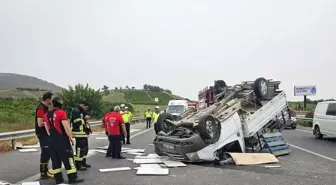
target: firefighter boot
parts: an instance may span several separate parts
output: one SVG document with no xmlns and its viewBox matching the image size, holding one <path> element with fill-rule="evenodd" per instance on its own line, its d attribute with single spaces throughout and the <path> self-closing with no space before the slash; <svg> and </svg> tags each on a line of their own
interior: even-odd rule
<svg viewBox="0 0 336 185">
<path fill-rule="evenodd" d="M 82 166 L 82 161 L 75 161 L 75 163 L 77 170 L 81 171 L 85 171 L 88 169 L 86 167 Z"/>
<path fill-rule="evenodd" d="M 86 158 L 84 158 L 82 163 L 82 167 L 83 166 L 87 168 L 91 168 L 91 165 L 87 164 L 86 162 Z"/>
<path fill-rule="evenodd" d="M 48 164 L 40 164 L 40 174 L 41 174 L 40 176 L 41 180 L 52 178 L 54 178 L 54 175 L 50 172 L 48 170 Z"/>
<path fill-rule="evenodd" d="M 56 184 L 63 184 L 64 182 L 63 176 L 61 172 L 59 173 L 54 174 L 55 178 Z"/>
<path fill-rule="evenodd" d="M 79 179 L 77 175 L 77 173 L 70 173 L 72 174 L 68 174 L 69 185 L 70 184 L 72 184 L 84 182 L 84 180 L 83 179 Z"/>
</svg>

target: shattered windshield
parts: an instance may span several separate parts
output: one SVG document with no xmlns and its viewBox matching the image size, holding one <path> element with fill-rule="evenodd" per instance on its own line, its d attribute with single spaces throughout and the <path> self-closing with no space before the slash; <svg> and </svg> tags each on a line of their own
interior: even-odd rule
<svg viewBox="0 0 336 185">
<path fill-rule="evenodd" d="M 182 105 L 170 105 L 172 106 L 168 106 L 167 109 L 167 113 L 172 113 L 170 114 L 175 113 L 183 113 L 184 111 L 184 106 Z"/>
</svg>

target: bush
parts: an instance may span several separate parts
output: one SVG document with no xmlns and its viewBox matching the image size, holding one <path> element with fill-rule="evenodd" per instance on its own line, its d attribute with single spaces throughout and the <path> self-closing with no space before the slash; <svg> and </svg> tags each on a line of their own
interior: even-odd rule
<svg viewBox="0 0 336 185">
<path fill-rule="evenodd" d="M 86 86 L 79 84 L 74 87 L 69 86 L 69 89 L 63 89 L 61 94 L 60 95 L 64 103 L 63 107 L 67 112 L 70 115 L 72 108 L 76 107 L 81 101 L 85 101 L 89 103 L 89 110 L 87 111 L 91 112 L 92 116 L 95 117 L 100 117 L 102 114 L 102 96 L 99 90 L 95 90 L 91 88 L 90 88 L 87 83 Z"/>
</svg>

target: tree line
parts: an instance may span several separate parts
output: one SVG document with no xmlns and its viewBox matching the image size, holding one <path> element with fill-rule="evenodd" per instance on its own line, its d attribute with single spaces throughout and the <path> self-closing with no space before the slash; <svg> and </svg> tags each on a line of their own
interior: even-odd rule
<svg viewBox="0 0 336 185">
<path fill-rule="evenodd" d="M 115 91 L 122 90 L 120 91 L 125 90 L 135 90 L 137 89 L 133 86 L 131 87 L 127 85 L 124 87 L 115 87 L 114 89 L 110 89 L 107 85 L 104 85 L 101 89 L 104 94 L 107 95 L 112 92 Z M 146 84 L 144 84 L 142 90 L 154 92 L 165 92 L 171 94 L 172 94 L 172 91 L 168 89 L 164 89 L 158 86 Z"/>
</svg>

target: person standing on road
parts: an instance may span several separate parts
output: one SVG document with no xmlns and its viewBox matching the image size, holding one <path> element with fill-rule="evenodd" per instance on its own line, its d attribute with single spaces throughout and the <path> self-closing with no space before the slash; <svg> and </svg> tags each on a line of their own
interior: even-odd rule
<svg viewBox="0 0 336 185">
<path fill-rule="evenodd" d="M 160 115 L 160 108 L 161 107 L 157 106 L 156 105 L 155 110 L 153 114 L 153 118 L 154 128 L 156 134 L 161 131 L 159 123 L 157 123 L 159 115 Z"/>
<path fill-rule="evenodd" d="M 66 170 L 68 176 L 69 184 L 83 182 L 83 179 L 78 179 L 77 172 L 76 168 L 74 164 L 73 151 L 70 142 L 74 145 L 74 141 L 68 122 L 66 112 L 62 108 L 62 102 L 60 98 L 56 97 L 52 101 L 53 107 L 52 111 L 50 111 L 44 116 L 45 124 L 45 130 L 49 136 L 48 141 L 48 147 L 51 158 L 52 163 L 53 171 L 55 178 L 56 184 L 62 184 L 64 181 L 61 169 L 63 163 Z"/>
<path fill-rule="evenodd" d="M 125 106 L 126 105 L 122 104 L 120 106 L 121 111 L 120 109 L 120 114 L 122 117 L 124 121 L 124 123 L 126 123 L 125 120 L 125 118 L 127 122 L 127 117 L 126 113 Z M 121 140 L 123 144 L 126 144 L 125 140 L 125 136 L 122 132 L 121 135 Z M 120 130 L 122 130 L 121 124 L 120 126 Z"/>
<path fill-rule="evenodd" d="M 126 158 L 121 155 L 121 141 L 120 136 L 121 138 L 121 133 L 120 126 L 124 135 L 127 135 L 126 130 L 122 116 L 120 114 L 120 109 L 119 105 L 114 107 L 114 112 L 109 113 L 105 118 L 106 125 L 105 130 L 105 132 L 107 132 L 109 140 L 109 144 L 110 143 L 108 147 L 107 154 L 111 154 L 112 158 L 122 159 Z"/>
<path fill-rule="evenodd" d="M 106 136 L 109 136 L 107 126 L 107 120 L 108 116 L 112 113 L 114 113 L 113 110 L 114 112 L 114 108 L 111 108 L 110 112 L 107 113 L 103 116 L 102 121 L 103 125 L 102 125 L 105 131 Z M 112 157 L 112 155 L 111 151 L 107 150 L 106 156 L 104 157 Z M 108 140 L 109 144 L 108 146 L 110 146 L 107 148 L 110 148 L 111 144 L 110 140 Z"/>
<path fill-rule="evenodd" d="M 45 127 L 44 116 L 48 111 L 48 107 L 51 103 L 53 94 L 50 92 L 48 92 L 42 95 L 42 102 L 37 106 L 35 114 L 35 132 L 40 144 L 41 151 L 40 158 L 40 177 L 41 179 L 45 179 L 54 178 L 54 176 L 48 169 L 48 165 L 50 157 L 49 151 L 48 148 L 48 135 L 44 127 Z"/>
<path fill-rule="evenodd" d="M 146 127 L 147 129 L 151 127 L 152 116 L 152 112 L 150 108 L 147 108 L 149 109 L 145 112 L 144 116 L 146 120 Z"/>
<path fill-rule="evenodd" d="M 76 151 L 75 162 L 77 169 L 81 171 L 85 171 L 86 169 L 91 167 L 90 165 L 86 164 L 86 159 L 88 152 L 89 148 L 88 147 L 88 130 L 86 118 L 87 120 L 89 117 L 86 113 L 86 112 L 88 108 L 88 103 L 86 102 L 82 102 L 81 104 L 72 110 L 70 120 L 72 128 L 72 133 L 76 141 Z"/>
<path fill-rule="evenodd" d="M 126 140 L 127 141 L 126 144 L 131 144 L 130 141 L 130 122 L 132 114 L 129 110 L 128 107 L 125 107 L 125 110 L 123 115 L 122 116 L 123 119 L 125 124 L 126 130 L 127 135 Z M 125 137 L 123 134 L 123 141 L 125 144 Z"/>
</svg>

